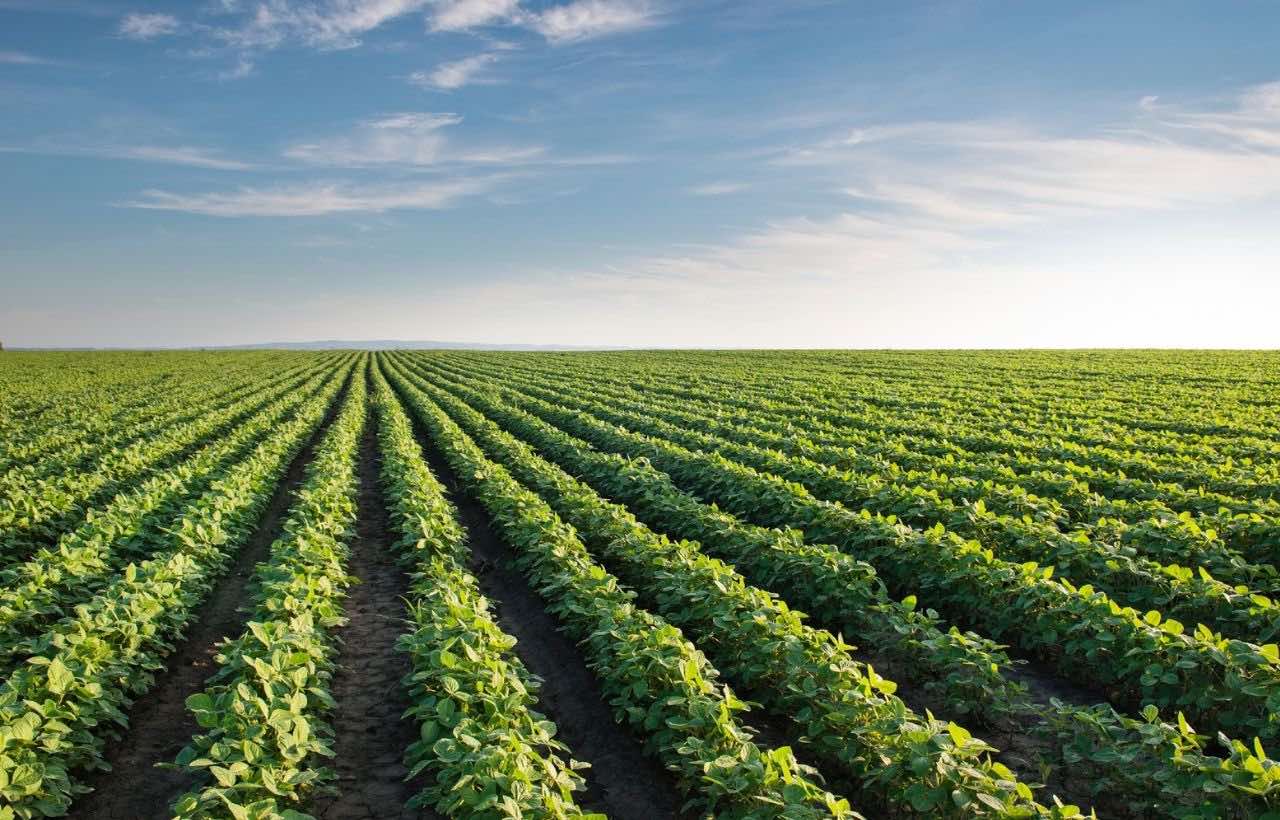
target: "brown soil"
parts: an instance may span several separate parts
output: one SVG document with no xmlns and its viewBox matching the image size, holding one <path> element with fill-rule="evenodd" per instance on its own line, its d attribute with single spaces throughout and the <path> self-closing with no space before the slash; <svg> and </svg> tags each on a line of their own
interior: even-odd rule
<svg viewBox="0 0 1280 820">
<path fill-rule="evenodd" d="M 216 651 L 225 638 L 241 634 L 250 614 L 242 608 L 249 598 L 249 588 L 256 564 L 265 558 L 273 541 L 281 535 L 285 517 L 318 441 L 333 420 L 345 391 L 330 406 L 321 426 L 291 462 L 248 543 L 241 549 L 229 571 L 215 584 L 184 640 L 167 660 L 165 669 L 156 673 L 156 685 L 134 703 L 129 712 L 130 725 L 123 737 L 108 747 L 106 757 L 112 771 L 95 773 L 84 780 L 93 791 L 79 799 L 72 807 L 69 817 L 99 820 L 136 820 L 169 818 L 171 801 L 195 785 L 199 780 L 186 770 L 157 769 L 156 764 L 172 762 L 189 740 L 201 730 L 185 706 L 186 697 L 203 689 L 209 676 L 216 672 Z"/>
<path fill-rule="evenodd" d="M 431 813 L 407 809 L 406 804 L 423 786 L 419 780 L 405 782 L 408 771 L 403 762 L 404 751 L 419 738 L 412 719 L 401 719 L 410 702 L 400 680 L 412 670 L 408 656 L 395 648 L 396 639 L 406 631 L 404 600 L 410 580 L 394 559 L 389 519 L 379 485 L 381 457 L 377 443 L 375 422 L 368 421 L 360 444 L 358 518 L 347 571 L 360 581 L 349 590 L 344 606 L 348 622 L 339 632 L 341 645 L 331 691 L 338 705 L 332 717 L 336 757 L 329 763 L 336 773 L 336 794 L 315 799 L 311 811 L 322 820 L 353 820 L 357 818 L 398 818 L 437 817 Z"/>
<path fill-rule="evenodd" d="M 446 485 L 469 536 L 471 567 L 503 630 L 517 639 L 516 653 L 527 668 L 542 681 L 537 708 L 557 724 L 560 739 L 571 749 L 573 757 L 592 766 L 585 773 L 588 789 L 578 802 L 588 810 L 604 812 L 619 820 L 653 820 L 679 817 L 680 793 L 671 775 L 657 762 L 643 755 L 641 742 L 617 722 L 579 648 L 559 630 L 557 621 L 544 609 L 543 601 L 512 566 L 514 552 L 492 531 L 485 510 L 466 495 L 438 451 L 419 428 L 419 438 L 432 471 Z"/>
</svg>

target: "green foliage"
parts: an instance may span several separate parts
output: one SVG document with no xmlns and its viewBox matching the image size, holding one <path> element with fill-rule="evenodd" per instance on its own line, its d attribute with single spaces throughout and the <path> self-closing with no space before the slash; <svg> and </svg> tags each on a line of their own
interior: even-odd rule
<svg viewBox="0 0 1280 820">
<path fill-rule="evenodd" d="M 355 521 L 357 481 L 355 453 L 368 416 L 366 378 L 362 367 L 351 380 L 342 408 L 319 443 L 284 525 L 284 535 L 272 544 L 269 557 L 255 572 L 255 607 L 244 634 L 222 646 L 218 656 L 219 668 L 204 691 L 189 698 L 186 704 L 203 730 L 178 756 L 176 765 L 208 773 L 208 784 L 179 798 L 173 806 L 177 818 L 303 817 L 298 810 L 333 774 L 322 762 L 334 754 L 326 715 L 334 705 L 327 688 L 334 661 L 332 629 L 344 623 L 340 603 L 351 580 L 344 568 L 347 555 L 346 538 Z"/>
<path fill-rule="evenodd" d="M 432 399 L 443 403 L 478 441 L 528 486 L 539 492 L 655 609 L 691 635 L 725 673 L 774 710 L 792 716 L 812 750 L 858 781 L 863 796 L 894 812 L 910 808 L 939 815 L 1035 816 L 1042 810 L 1031 801 L 1031 790 L 1006 768 L 986 757 L 991 748 L 957 725 L 912 713 L 893 693 L 896 686 L 850 656 L 844 642 L 829 633 L 804 626 L 798 614 L 763 591 L 752 587 L 725 563 L 701 555 L 695 543 L 670 541 L 654 535 L 621 506 L 609 503 L 462 404 L 431 389 Z"/>
<path fill-rule="evenodd" d="M 580 641 L 618 718 L 633 727 L 646 738 L 646 748 L 664 760 L 690 794 L 690 806 L 728 818 L 854 816 L 845 800 L 822 790 L 786 747 L 767 751 L 756 746 L 734 715 L 747 706 L 717 680 L 717 672 L 674 626 L 631 603 L 634 595 L 618 585 L 618 580 L 593 561 L 574 533 L 540 498 L 518 484 L 503 467 L 492 462 L 440 410 L 411 390 L 402 394 L 415 414 L 435 438 L 452 468 L 489 512 L 498 529 L 517 550 L 520 564 L 569 634 Z M 393 372 L 391 381 L 403 391 L 408 385 Z"/>
<path fill-rule="evenodd" d="M 32 655 L 0 685 L 0 776 L 7 809 L 17 818 L 61 816 L 72 799 L 84 789 L 76 780 L 81 773 L 103 767 L 103 745 L 127 725 L 126 710 L 135 697 L 146 691 L 216 577 L 230 565 L 232 554 L 247 540 L 292 457 L 320 422 L 325 408 L 340 385 L 335 381 L 328 390 L 306 402 L 246 459 L 191 503 L 170 526 L 170 535 L 163 548 L 145 560 L 128 563 L 100 592 L 80 603 L 32 644 Z"/>
<path fill-rule="evenodd" d="M 412 705 L 408 713 L 420 726 L 420 739 L 405 751 L 411 776 L 427 770 L 435 780 L 414 798 L 412 806 L 428 806 L 450 817 L 501 818 L 524 816 L 587 817 L 574 803 L 573 792 L 584 789 L 579 762 L 563 759 L 569 750 L 555 738 L 556 725 L 534 710 L 538 685 L 513 652 L 515 639 L 503 633 L 493 618 L 475 580 L 465 569 L 466 539 L 441 486 L 424 463 L 409 422 L 379 372 L 374 391 L 383 461 L 383 482 L 398 532 L 401 561 L 414 573 L 409 612 L 412 630 L 401 637 L 397 647 L 410 656 L 413 672 L 404 680 Z"/>
</svg>

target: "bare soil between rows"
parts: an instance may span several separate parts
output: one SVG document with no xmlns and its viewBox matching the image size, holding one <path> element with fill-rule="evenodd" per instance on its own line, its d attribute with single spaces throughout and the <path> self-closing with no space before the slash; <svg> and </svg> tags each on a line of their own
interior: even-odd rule
<svg viewBox="0 0 1280 820">
<path fill-rule="evenodd" d="M 129 709 L 129 727 L 121 738 L 108 746 L 106 759 L 112 770 L 96 772 L 84 780 L 92 790 L 73 805 L 68 817 L 84 820 L 137 820 L 170 818 L 170 802 L 199 781 L 190 771 L 156 768 L 157 764 L 172 762 L 181 750 L 200 729 L 186 707 L 186 697 L 200 691 L 217 668 L 216 655 L 222 640 L 241 634 L 250 616 L 245 609 L 255 568 L 268 554 L 271 545 L 282 533 L 289 508 L 319 441 L 334 419 L 345 395 L 345 389 L 330 405 L 320 426 L 291 462 L 247 544 L 237 554 L 229 571 L 216 583 L 182 642 L 166 661 L 165 668 L 156 672 L 156 685 Z"/>
<path fill-rule="evenodd" d="M 332 720 L 335 756 L 329 764 L 336 774 L 336 793 L 316 798 L 310 810 L 321 820 L 353 820 L 357 818 L 436 818 L 434 812 L 407 809 L 406 804 L 422 787 L 421 778 L 405 782 L 409 771 L 402 761 L 406 749 L 419 739 L 414 721 L 402 717 L 410 704 L 401 680 L 411 671 L 409 656 L 395 648 L 397 638 L 407 630 L 404 599 L 411 580 L 395 560 L 389 517 L 380 487 L 381 457 L 376 438 L 376 422 L 369 418 L 360 443 L 358 469 L 360 482 L 357 525 L 350 546 L 349 573 L 357 578 L 343 605 L 348 622 L 339 632 L 340 647 L 331 692 L 337 704 Z"/>
<path fill-rule="evenodd" d="M 651 820 L 680 817 L 681 794 L 671 774 L 660 763 L 644 755 L 642 743 L 624 727 L 618 724 L 579 648 L 559 630 L 558 622 L 545 610 L 543 601 L 513 566 L 514 552 L 491 528 L 486 510 L 468 496 L 425 431 L 415 421 L 415 430 L 431 470 L 447 488 L 468 536 L 471 568 L 502 629 L 517 639 L 516 653 L 527 668 L 542 681 L 537 708 L 557 724 L 560 739 L 570 748 L 574 758 L 592 766 L 585 773 L 588 790 L 578 798 L 584 809 L 602 812 L 620 820 Z"/>
</svg>

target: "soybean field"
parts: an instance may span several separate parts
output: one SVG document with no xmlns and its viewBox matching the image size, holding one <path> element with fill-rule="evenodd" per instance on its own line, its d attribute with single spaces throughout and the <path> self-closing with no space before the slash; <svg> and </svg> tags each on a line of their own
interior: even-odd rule
<svg viewBox="0 0 1280 820">
<path fill-rule="evenodd" d="M 260 351 L 0 352 L 0 820 L 36 818 L 802 818 L 1280 818 L 1280 545 L 1280 353 L 1199 351 L 694 351 L 542 352 Z"/>
</svg>

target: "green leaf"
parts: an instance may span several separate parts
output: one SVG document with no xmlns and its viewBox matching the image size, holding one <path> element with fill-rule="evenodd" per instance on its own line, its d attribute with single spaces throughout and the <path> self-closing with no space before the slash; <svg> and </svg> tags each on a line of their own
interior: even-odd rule
<svg viewBox="0 0 1280 820">
<path fill-rule="evenodd" d="M 63 694 L 72 686 L 75 680 L 74 675 L 57 656 L 48 665 L 46 672 L 46 678 L 49 691 L 55 694 Z"/>
</svg>

